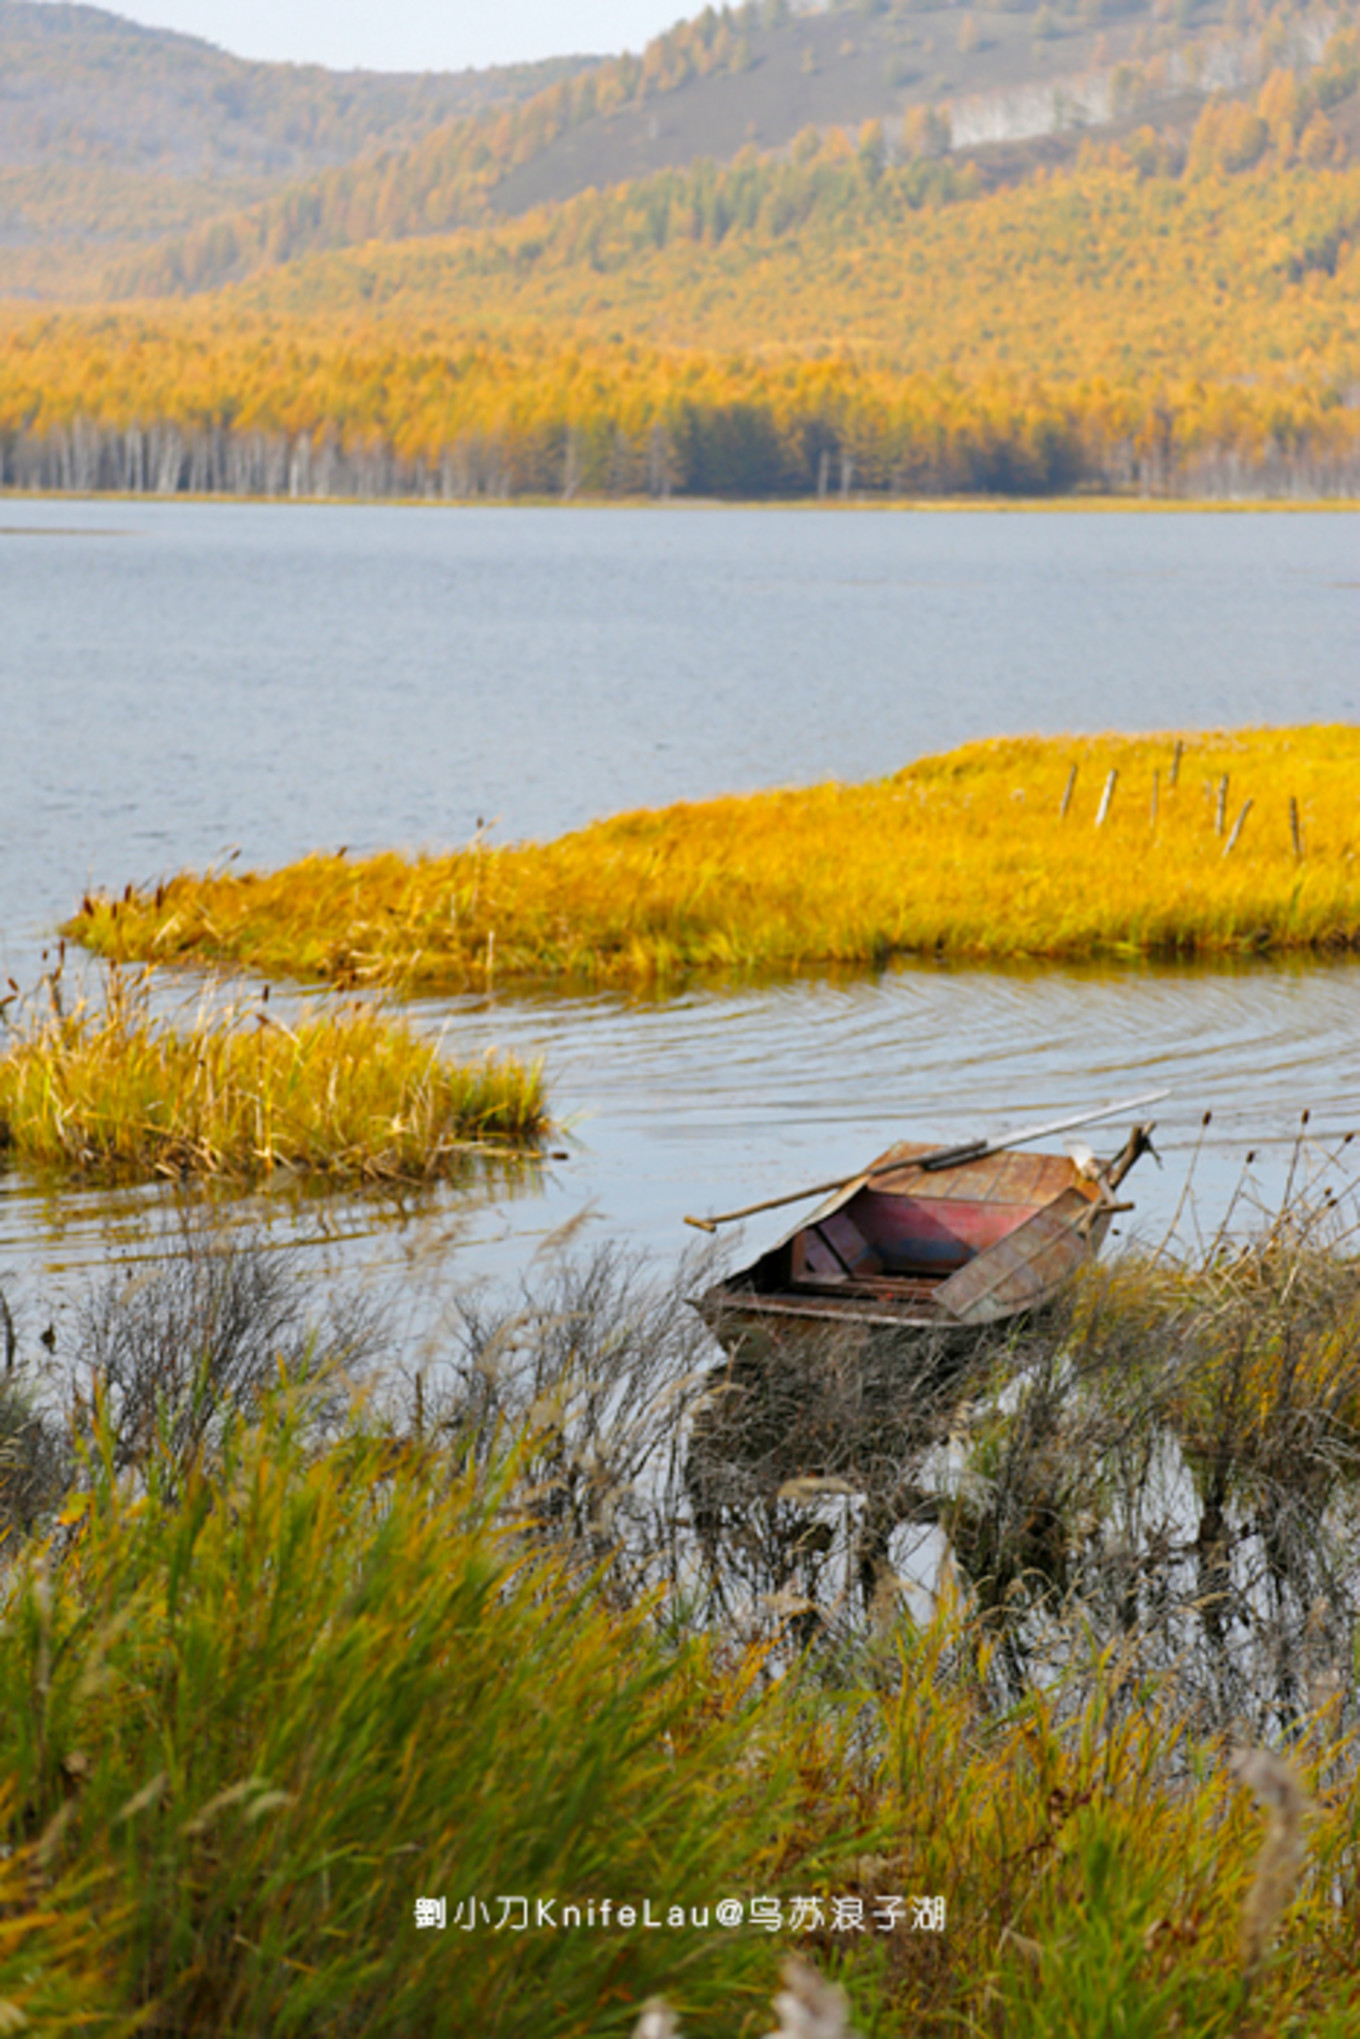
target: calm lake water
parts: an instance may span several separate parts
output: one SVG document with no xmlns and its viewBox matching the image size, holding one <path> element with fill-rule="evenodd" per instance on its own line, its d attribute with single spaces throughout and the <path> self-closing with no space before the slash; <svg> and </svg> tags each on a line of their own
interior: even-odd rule
<svg viewBox="0 0 1360 2039">
<path fill-rule="evenodd" d="M 267 866 L 317 846 L 447 846 L 492 820 L 499 839 L 548 835 L 617 808 L 825 776 L 868 777 L 970 737 L 1008 732 L 1357 719 L 1360 708 L 1360 550 L 1355 519 L 1341 514 L 914 514 L 682 508 L 570 510 L 26 502 L 0 502 L 0 961 L 21 985 L 36 979 L 44 937 L 89 882 L 116 886 L 239 851 Z M 1201 1113 L 1216 1115 L 1199 1169 L 1206 1212 L 1225 1203 L 1251 1146 L 1272 1195 L 1300 1110 L 1329 1132 L 1360 1124 L 1360 973 L 1334 965 L 1218 971 L 972 972 L 903 969 L 878 980 L 695 994 L 667 1002 L 454 1000 L 417 1008 L 460 1048 L 497 1043 L 546 1056 L 557 1106 L 573 1125 L 571 1159 L 477 1198 L 441 1198 L 414 1224 L 372 1206 L 266 1203 L 278 1226 L 332 1254 L 337 1233 L 389 1268 L 436 1263 L 459 1278 L 514 1273 L 565 1218 L 673 1254 L 685 1211 L 732 1205 L 852 1166 L 898 1130 L 997 1129 L 1167 1083 L 1165 1171 L 1136 1177 L 1141 1223 L 1155 1230 L 1175 1211 Z M 0 1178 L 0 1276 L 63 1290 L 116 1246 L 145 1250 L 164 1214 L 159 1196 L 46 1195 L 13 1171 Z"/>
</svg>

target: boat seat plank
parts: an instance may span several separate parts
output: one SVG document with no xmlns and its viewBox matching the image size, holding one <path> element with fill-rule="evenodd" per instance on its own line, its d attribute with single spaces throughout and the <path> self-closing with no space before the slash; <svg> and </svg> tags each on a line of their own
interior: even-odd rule
<svg viewBox="0 0 1360 2039">
<path fill-rule="evenodd" d="M 807 1275 L 822 1279 L 845 1279 L 879 1272 L 883 1266 L 882 1258 L 851 1215 L 846 1210 L 837 1210 L 810 1224 L 799 1239 L 793 1270 L 796 1277 Z"/>
<path fill-rule="evenodd" d="M 799 1294 L 818 1294 L 840 1298 L 866 1297 L 881 1300 L 920 1301 L 932 1300 L 939 1291 L 940 1283 L 923 1278 L 882 1275 L 875 1277 L 843 1278 L 837 1280 L 800 1277 L 793 1284 Z"/>
</svg>

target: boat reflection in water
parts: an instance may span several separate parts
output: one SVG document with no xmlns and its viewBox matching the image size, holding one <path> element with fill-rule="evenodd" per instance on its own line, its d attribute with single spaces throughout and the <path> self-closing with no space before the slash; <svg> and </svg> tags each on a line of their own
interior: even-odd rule
<svg viewBox="0 0 1360 2039">
<path fill-rule="evenodd" d="M 1138 1122 L 1114 1157 L 1102 1162 L 1082 1145 L 1065 1154 L 1009 1152 L 1019 1141 L 942 1150 L 906 1141 L 891 1148 L 751 1264 L 709 1288 L 694 1304 L 729 1357 L 709 1375 L 692 1423 L 685 1473 L 697 1530 L 715 1564 L 724 1548 L 760 1535 L 769 1546 L 764 1569 L 782 1588 L 792 1574 L 788 1553 L 805 1554 L 826 1525 L 806 1524 L 788 1545 L 779 1517 L 836 1493 L 860 1497 L 859 1525 L 852 1562 L 867 1597 L 888 1572 L 888 1541 L 898 1523 L 939 1521 L 938 1499 L 920 1485 L 922 1460 L 949 1432 L 961 1404 L 1017 1335 L 1057 1299 L 1100 1250 L 1116 1213 L 1132 1208 L 1117 1194 L 1129 1171 L 1152 1146 L 1152 1124 Z"/>
</svg>

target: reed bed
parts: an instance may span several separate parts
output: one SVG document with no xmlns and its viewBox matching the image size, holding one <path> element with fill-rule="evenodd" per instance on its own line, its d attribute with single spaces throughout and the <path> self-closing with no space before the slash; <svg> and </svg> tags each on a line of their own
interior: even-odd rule
<svg viewBox="0 0 1360 2039">
<path fill-rule="evenodd" d="M 1157 737 L 1029 738 L 975 743 L 866 785 L 827 784 L 622 814 L 551 842 L 492 849 L 482 837 L 455 854 L 408 859 L 388 853 L 359 862 L 317 854 L 272 873 L 182 874 L 152 889 L 86 898 L 64 932 L 116 961 L 223 961 L 268 974 L 417 989 L 548 979 L 585 984 L 662 985 L 690 972 L 760 972 L 885 964 L 896 956 L 1077 959 L 1105 955 L 1204 955 L 1353 948 L 1360 939 L 1360 730 L 1321 726 Z"/>
<path fill-rule="evenodd" d="M 482 2031 L 527 2039 L 638 2033 L 759 2039 L 775 1992 L 781 2033 L 1155 2039 L 1249 2039 L 1286 2032 L 1341 2039 L 1360 2024 L 1352 1925 L 1360 1874 L 1360 1718 L 1353 1687 L 1360 1563 L 1356 1264 L 1320 1231 L 1295 1227 L 1189 1265 L 1115 1269 L 1081 1292 L 1061 1321 L 966 1385 L 954 1426 L 964 1461 L 937 1489 L 992 1521 L 990 1543 L 938 1515 L 958 1554 L 911 1606 L 898 1594 L 790 1649 L 789 1585 L 817 1598 L 812 1501 L 784 1494 L 784 1555 L 743 1617 L 718 1618 L 695 1573 L 638 1558 L 684 1539 L 683 1437 L 694 1403 L 693 1346 L 617 1254 L 555 1276 L 499 1319 L 469 1314 L 443 1396 L 341 1398 L 349 1340 L 320 1359 L 292 1329 L 286 1366 L 243 1355 L 239 1304 L 279 1298 L 231 1245 L 149 1282 L 113 1281 L 85 1318 L 65 1477 L 1 1545 L 0 1759 L 11 1782 L 0 1861 L 0 1987 L 41 2029 L 238 2033 Z M 692 1906 L 763 1897 L 776 1926 L 496 1925 L 505 1895 Z M 1225 1572 L 1214 1624 L 1205 1577 L 1182 1583 L 1212 1540 L 1174 1527 L 1155 1473 L 1159 1444 L 1188 1453 L 1191 1507 L 1215 1505 L 1202 1410 L 1217 1406 Z M 1329 1569 L 1323 1610 L 1308 1550 L 1266 1519 L 1323 1437 L 1328 1472 L 1308 1497 Z M 1278 1620 L 1291 1591 L 1306 1617 L 1280 1662 L 1256 1653 L 1254 1691 L 1217 1687 L 1213 1659 L 1250 1658 L 1249 1627 Z M 1268 1390 L 1287 1417 L 1276 1445 L 1238 1420 Z M 444 1929 L 415 1924 L 419 1896 L 447 1899 Z M 170 1377 L 164 1348 L 174 1322 L 193 1351 Z M 921 1924 L 912 1899 L 944 1898 L 943 1931 Z M 232 1335 L 196 1340 L 209 1302 Z M 211 1400 L 212 1425 L 179 1420 Z"/>
<path fill-rule="evenodd" d="M 30 1965 L 40 1973 L 56 1878 L 86 1877 L 100 1909 L 105 1986 L 81 2006 L 95 2031 L 140 2008 L 153 2030 L 201 2034 L 478 2031 L 502 2035 L 625 2031 L 663 1979 L 697 2009 L 750 1992 L 765 1951 L 743 1936 L 495 1929 L 504 1895 L 688 1904 L 708 1889 L 763 1881 L 788 1760 L 771 1744 L 754 1763 L 769 1709 L 748 1695 L 754 1663 L 701 1643 L 658 1647 L 645 1612 L 611 1613 L 558 1560 L 530 1554 L 496 1514 L 497 1488 L 447 1465 L 393 1457 L 390 1442 L 358 1423 L 328 1452 L 302 1445 L 296 1404 L 227 1442 L 213 1467 L 168 1466 L 149 1440 L 135 1492 L 96 1459 L 53 1544 L 26 1555 L 6 1590 L 9 1631 L 0 1659 L 5 1772 L 16 1779 L 17 1828 L 44 1839 Z M 415 1899 L 444 1896 L 446 1928 L 417 1929 Z"/>
<path fill-rule="evenodd" d="M 16 1025 L 0 1062 L 0 1150 L 32 1167 L 127 1179 L 191 1176 L 245 1182 L 292 1170 L 353 1184 L 433 1181 L 463 1169 L 479 1147 L 502 1152 L 536 1142 L 548 1123 L 542 1073 L 508 1057 L 458 1065 L 391 1015 L 365 1008 L 334 1010 L 289 1025 L 258 1002 L 214 1013 L 202 1009 L 187 1027 L 152 1016 L 145 983 L 127 984 L 114 974 L 105 1004 L 49 1013 Z"/>
</svg>

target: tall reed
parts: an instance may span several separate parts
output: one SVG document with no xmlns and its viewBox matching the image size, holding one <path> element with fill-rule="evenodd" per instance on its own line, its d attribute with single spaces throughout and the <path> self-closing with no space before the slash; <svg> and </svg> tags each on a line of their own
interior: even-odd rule
<svg viewBox="0 0 1360 2039">
<path fill-rule="evenodd" d="M 831 1973 L 861 2034 L 1247 2039 L 1284 2031 L 1342 2037 L 1360 2021 L 1352 1916 L 1360 1874 L 1360 1786 L 1351 1664 L 1360 1558 L 1352 1506 L 1328 1526 L 1331 1610 L 1286 1642 L 1334 1672 L 1320 1703 L 1263 1682 L 1248 1694 L 1260 1749 L 1235 1771 L 1219 1657 L 1233 1658 L 1231 1626 L 1270 1625 L 1294 1552 L 1257 1519 L 1293 1464 L 1238 1419 L 1266 1387 L 1286 1414 L 1321 1395 L 1325 1428 L 1289 1432 L 1295 1460 L 1321 1435 L 1332 1461 L 1313 1506 L 1354 1483 L 1355 1264 L 1277 1226 L 1256 1256 L 1217 1247 L 1203 1269 L 1118 1270 L 966 1389 L 935 1487 L 969 1505 L 934 1522 L 957 1547 L 926 1587 L 895 1586 L 873 1621 L 797 1629 L 776 1589 L 725 1616 L 683 1563 L 617 1562 L 608 1545 L 685 1531 L 682 1459 L 695 1351 L 680 1334 L 648 1375 L 661 1324 L 614 1255 L 496 1321 L 470 1313 L 445 1403 L 334 1405 L 336 1374 L 307 1369 L 304 1339 L 266 1387 L 268 1346 L 237 1319 L 278 1307 L 269 1285 L 209 1264 L 89 1315 L 82 1332 L 91 1369 L 65 1495 L 38 1536 L 10 1528 L 0 1582 L 0 1762 L 13 1783 L 0 1894 L 26 1936 L 21 2005 L 37 2025 L 47 2004 L 172 2032 L 482 2031 L 534 2039 L 630 2032 L 658 1996 L 686 2034 L 758 2039 L 780 1961 L 791 1952 Z M 1150 1438 L 1199 1454 L 1215 1389 L 1184 1390 L 1215 1362 L 1228 1444 L 1238 1450 L 1226 1497 L 1228 1646 L 1185 1647 L 1203 1612 L 1195 1525 L 1170 1519 L 1149 1469 Z M 782 1908 L 778 1929 L 501 1926 L 502 1896 L 671 1904 L 762 1897 Z M 185 1426 L 203 1369 L 162 1364 L 167 1337 L 196 1348 L 211 1303 L 214 1422 Z M 790 1559 L 801 1563 L 818 1510 L 852 1504 L 809 1481 L 785 1499 Z M 807 1982 L 800 2008 L 842 2023 L 840 1998 Z M 444 1930 L 416 1926 L 416 1897 L 447 1898 Z M 1243 1782 L 1276 1804 L 1265 1836 Z M 469 1933 L 455 1911 L 475 1897 L 491 1910 Z M 779 2002 L 785 2032 L 798 2031 L 799 1990 Z M 943 1931 L 912 1900 L 943 1898 Z"/>
<path fill-rule="evenodd" d="M 879 966 L 899 954 L 991 958 L 1250 953 L 1352 947 L 1360 938 L 1360 730 L 1337 726 L 1154 737 L 1024 738 L 975 743 L 866 785 L 828 784 L 624 814 L 548 843 L 491 850 L 482 838 L 454 855 L 421 858 L 313 856 L 270 874 L 179 875 L 149 891 L 87 897 L 65 932 L 113 960 L 226 961 L 267 973 L 327 979 L 339 984 L 472 985 L 531 978 L 614 984 L 665 983 L 686 972 Z"/>
<path fill-rule="evenodd" d="M 114 972 L 105 1005 L 49 1014 L 16 1027 L 0 1060 L 0 1147 L 30 1166 L 124 1178 L 199 1176 L 251 1181 L 281 1170 L 310 1171 L 351 1183 L 432 1180 L 465 1168 L 470 1147 L 531 1144 L 548 1121 L 541 1070 L 504 1057 L 457 1065 L 392 1015 L 364 1008 L 332 1010 L 290 1026 L 259 1003 L 199 1014 L 184 1028 L 151 1014 L 145 984 L 128 984 Z"/>
</svg>

